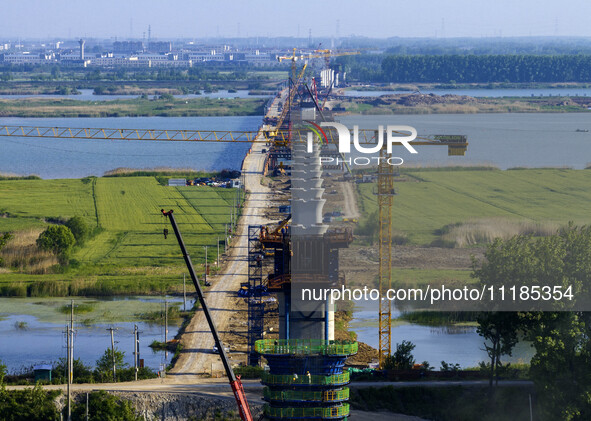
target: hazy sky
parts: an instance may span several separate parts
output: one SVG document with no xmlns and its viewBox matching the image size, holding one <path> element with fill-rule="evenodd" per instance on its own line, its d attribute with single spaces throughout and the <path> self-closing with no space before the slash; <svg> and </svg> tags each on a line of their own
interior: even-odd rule
<svg viewBox="0 0 591 421">
<path fill-rule="evenodd" d="M 190 38 L 214 37 L 218 34 L 225 37 L 244 36 L 296 36 L 307 37 L 310 28 L 313 36 L 335 36 L 338 22 L 340 36 L 357 35 L 372 37 L 405 36 L 409 37 L 504 36 L 544 35 L 549 36 L 591 36 L 591 0 L 367 0 L 363 1 L 309 0 L 282 1 L 277 0 L 75 0 L 0 0 L 0 38 L 91 37 L 141 37 L 151 23 L 153 38 L 185 37 Z"/>
</svg>

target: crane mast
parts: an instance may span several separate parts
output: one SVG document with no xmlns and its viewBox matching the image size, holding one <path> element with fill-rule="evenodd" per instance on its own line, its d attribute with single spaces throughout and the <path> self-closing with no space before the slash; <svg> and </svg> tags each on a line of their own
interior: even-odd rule
<svg viewBox="0 0 591 421">
<path fill-rule="evenodd" d="M 180 247 L 192 281 L 195 287 L 197 295 L 212 334 L 227 376 L 234 394 L 242 421 L 254 421 L 248 404 L 240 377 L 235 375 L 229 361 L 224 347 L 206 302 L 190 257 L 187 251 L 179 229 L 174 216 L 173 210 L 166 212 L 162 209 L 162 214 L 169 219 Z"/>
</svg>

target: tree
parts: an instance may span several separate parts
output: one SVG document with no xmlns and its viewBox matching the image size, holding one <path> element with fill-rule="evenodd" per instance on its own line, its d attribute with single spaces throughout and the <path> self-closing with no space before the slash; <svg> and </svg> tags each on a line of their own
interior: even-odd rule
<svg viewBox="0 0 591 421">
<path fill-rule="evenodd" d="M 8 233 L 1 234 L 0 237 L 0 251 L 1 251 L 3 247 L 7 244 L 9 240 L 13 238 L 12 234 L 7 232 Z M 0 266 L 4 265 L 3 264 L 3 261 L 1 257 L 0 258 Z"/>
<path fill-rule="evenodd" d="M 4 378 L 7 373 L 7 366 L 0 361 L 0 386 L 4 385 L 3 384 Z"/>
<path fill-rule="evenodd" d="M 96 370 L 99 378 L 103 381 L 108 378 L 112 379 L 113 361 L 113 354 L 115 361 L 115 366 L 116 370 L 124 369 L 128 367 L 128 364 L 124 362 L 125 352 L 121 351 L 115 348 L 114 355 L 111 349 L 112 348 L 108 348 L 100 358 L 96 362 Z"/>
<path fill-rule="evenodd" d="M 111 421 L 139 421 L 143 419 L 135 413 L 133 406 L 130 401 L 122 399 L 102 391 L 90 393 L 88 402 L 89 410 L 89 420 L 94 421 L 110 420 Z M 81 421 L 85 420 L 86 406 L 86 401 L 77 403 L 73 406 L 72 419 L 77 421 Z"/>
<path fill-rule="evenodd" d="M 502 366 L 501 356 L 506 355 L 511 356 L 514 347 L 518 341 L 518 333 L 521 327 L 521 319 L 518 313 L 512 312 L 487 312 L 479 314 L 477 321 L 479 325 L 477 329 L 478 334 L 485 339 L 484 346 L 487 353 L 491 361 L 491 366 L 489 383 L 492 388 L 494 378 L 496 377 L 496 382 L 498 386 L 499 375 L 499 371 Z"/>
<path fill-rule="evenodd" d="M 40 234 L 36 242 L 40 249 L 52 252 L 58 255 L 67 256 L 76 241 L 74 236 L 68 227 L 61 225 L 50 225 L 47 229 Z"/>
<path fill-rule="evenodd" d="M 389 369 L 403 370 L 412 369 L 415 362 L 414 355 L 413 357 L 412 352 L 416 346 L 416 345 L 409 341 L 403 340 L 401 344 L 397 343 L 395 353 L 391 355 L 386 358 L 384 364 L 384 368 Z"/>
<path fill-rule="evenodd" d="M 540 403 L 546 419 L 556 419 L 572 421 L 591 420 L 591 313 L 579 311 L 549 311 L 545 312 L 529 311 L 522 313 L 522 328 L 533 342 L 536 352 L 531 362 L 530 372 L 538 393 Z M 482 283 L 490 285 L 543 285 L 572 286 L 573 295 L 578 298 L 578 302 L 572 304 L 584 309 L 582 298 L 588 300 L 591 287 L 591 226 L 579 227 L 571 224 L 554 235 L 542 238 L 534 238 L 530 236 L 518 236 L 505 241 L 497 240 L 485 252 L 486 261 L 473 273 Z M 500 331 L 501 322 L 492 319 L 483 321 L 483 329 L 494 333 L 497 323 Z M 562 303 L 555 308 L 562 310 L 569 308 Z M 508 319 L 502 323 L 510 324 L 510 316 L 506 315 Z M 508 344 L 513 340 L 509 332 Z"/>
<path fill-rule="evenodd" d="M 85 365 L 80 358 L 73 360 L 73 383 L 90 383 L 94 382 L 93 376 L 93 372 L 91 367 Z M 62 380 L 65 384 L 67 377 L 67 362 L 66 358 L 61 358 L 53 364 L 53 378 Z"/>
<path fill-rule="evenodd" d="M 84 219 L 78 216 L 74 216 L 67 221 L 65 225 L 68 227 L 74 236 L 76 243 L 82 245 L 90 234 L 90 229 L 88 225 Z"/>
<path fill-rule="evenodd" d="M 549 312 L 530 315 L 535 319 L 536 325 L 534 331 L 533 340 L 536 352 L 531 362 L 530 375 L 535 384 L 541 398 L 540 402 L 546 419 L 557 419 L 571 421 L 582 421 L 591 419 L 591 313 L 571 312 Z"/>
<path fill-rule="evenodd" d="M 0 419 L 14 421 L 58 421 L 60 418 L 54 400 L 61 392 L 59 391 L 45 391 L 39 384 L 34 387 L 21 390 L 8 390 L 4 387 L 0 387 Z"/>
</svg>

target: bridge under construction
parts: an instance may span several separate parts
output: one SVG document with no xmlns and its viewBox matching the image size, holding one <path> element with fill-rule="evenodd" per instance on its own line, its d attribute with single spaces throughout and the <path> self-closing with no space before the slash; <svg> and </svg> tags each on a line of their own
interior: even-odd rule
<svg viewBox="0 0 591 421">
<path fill-rule="evenodd" d="M 240 289 L 248 307 L 248 365 L 257 366 L 266 363 L 267 369 L 262 376 L 265 417 L 275 420 L 309 419 L 314 420 L 345 420 L 349 414 L 349 373 L 345 367 L 347 358 L 358 351 L 357 342 L 335 340 L 334 303 L 329 300 L 309 302 L 297 298 L 300 289 L 338 287 L 345 282 L 339 268 L 339 251 L 353 242 L 351 229 L 334 228 L 323 221 L 324 196 L 323 179 L 326 171 L 351 171 L 339 149 L 339 132 L 327 126 L 321 134 L 310 130 L 308 125 L 334 122 L 334 118 L 319 97 L 330 95 L 331 85 L 321 90 L 313 79 L 311 88 L 306 76 L 307 60 L 318 58 L 326 59 L 326 52 L 314 57 L 299 57 L 295 52 L 281 59 L 292 60 L 292 73 L 286 86 L 270 103 L 261 127 L 257 132 L 84 128 L 13 126 L 0 125 L 0 136 L 145 141 L 247 142 L 253 144 L 242 166 L 247 197 L 242 219 L 226 265 L 226 273 L 217 280 L 207 294 L 201 294 L 198 277 L 194 275 L 195 286 L 202 300 L 202 311 L 197 312 L 183 341 L 186 349 L 210 349 L 215 344 L 236 398 L 242 420 L 253 420 L 239 379 L 234 374 L 217 331 L 226 329 L 228 323 L 220 313 L 230 308 L 229 295 Z M 394 190 L 394 166 L 388 164 L 393 152 L 380 142 L 384 135 L 380 130 L 358 130 L 360 144 L 378 146 L 377 187 L 379 234 L 379 288 L 382 293 L 392 287 L 392 213 Z M 264 218 L 264 210 L 272 205 L 268 188 L 261 184 L 261 177 L 277 172 L 289 175 L 290 215 L 280 221 L 270 221 Z M 198 373 L 216 357 L 204 352 L 184 352 L 171 372 L 177 382 L 181 375 Z M 419 136 L 411 145 L 447 147 L 449 155 L 463 155 L 467 147 L 466 137 L 456 135 L 436 135 L 431 137 Z M 391 354 L 391 310 L 389 301 L 383 301 L 379 309 L 379 365 Z M 278 339 L 265 339 L 265 318 L 269 317 L 266 297 L 272 293 L 278 301 Z M 182 245 L 182 253 L 189 267 L 191 261 Z M 297 61 L 305 63 L 298 73 Z"/>
</svg>

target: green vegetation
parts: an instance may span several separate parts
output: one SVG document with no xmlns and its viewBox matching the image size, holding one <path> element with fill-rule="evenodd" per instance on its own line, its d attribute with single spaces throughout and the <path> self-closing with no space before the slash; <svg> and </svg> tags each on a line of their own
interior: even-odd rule
<svg viewBox="0 0 591 421">
<path fill-rule="evenodd" d="M 57 255 L 61 255 L 67 258 L 72 248 L 76 242 L 76 240 L 70 229 L 64 225 L 49 225 L 39 236 L 36 242 L 37 247 L 41 250 L 51 252 Z"/>
<path fill-rule="evenodd" d="M 0 388 L 0 415 L 3 419 L 13 421 L 56 421 L 60 420 L 60 416 L 55 405 L 54 400 L 57 396 L 61 394 L 61 391 L 45 391 L 42 387 L 38 385 L 34 387 L 21 390 L 7 390 L 3 387 Z"/>
<path fill-rule="evenodd" d="M 528 54 L 476 55 L 472 54 L 460 55 L 395 55 L 385 54 L 380 56 L 363 55 L 338 58 L 339 62 L 345 64 L 353 79 L 368 82 L 389 82 L 406 83 L 410 82 L 467 83 L 475 82 L 479 83 L 500 82 L 520 83 L 541 82 L 591 82 L 591 55 L 538 55 Z"/>
<path fill-rule="evenodd" d="M 558 419 L 576 421 L 588 420 L 591 412 L 591 313 L 579 311 L 551 311 L 541 312 L 532 311 L 516 313 L 493 313 L 481 316 L 479 333 L 488 340 L 487 351 L 491 360 L 490 367 L 494 368 L 500 361 L 500 355 L 510 355 L 520 333 L 532 341 L 536 352 L 532 359 L 530 373 L 539 396 L 542 418 L 550 420 Z M 475 275 L 482 284 L 497 286 L 552 286 L 572 287 L 574 298 L 578 297 L 580 309 L 585 296 L 589 297 L 591 269 L 591 226 L 581 227 L 570 225 L 557 234 L 542 238 L 533 238 L 529 236 L 517 236 L 507 240 L 498 239 L 488 247 L 483 264 L 475 264 Z M 557 310 L 564 309 L 565 302 L 552 307 Z"/>
<path fill-rule="evenodd" d="M 401 314 L 397 319 L 410 323 L 422 325 L 433 326 L 465 325 L 474 325 L 478 313 L 468 311 L 454 312 L 426 311 L 409 311 Z M 467 283 L 457 282 L 461 285 L 465 285 Z"/>
<path fill-rule="evenodd" d="M 235 375 L 240 375 L 242 379 L 260 379 L 262 374 L 265 370 L 259 366 L 251 366 L 245 365 L 247 366 L 241 366 L 234 369 Z"/>
<path fill-rule="evenodd" d="M 395 183 L 397 194 L 393 211 L 394 230 L 399 235 L 404 235 L 411 244 L 432 245 L 449 247 L 466 246 L 486 243 L 497 237 L 508 238 L 521 233 L 544 235 L 551 233 L 569 221 L 582 224 L 590 222 L 588 204 L 591 199 L 591 192 L 588 188 L 591 178 L 591 172 L 586 170 L 548 169 L 508 170 L 469 170 L 443 169 L 438 171 L 416 170 L 403 173 L 408 182 Z M 364 231 L 370 234 L 377 231 L 377 218 L 369 217 L 377 211 L 375 183 L 358 184 L 360 208 L 364 217 L 360 222 L 360 226 L 370 226 Z"/>
<path fill-rule="evenodd" d="M 82 246 L 86 240 L 87 240 L 91 233 L 90 228 L 85 220 L 79 216 L 76 216 L 71 218 L 67 221 L 65 225 L 70 231 L 74 237 L 77 244 Z"/>
<path fill-rule="evenodd" d="M 96 391 L 89 394 L 88 405 L 89 421 L 96 421 L 107 420 L 114 421 L 139 421 L 145 419 L 137 414 L 131 402 L 103 391 Z M 72 420 L 77 421 L 81 421 L 86 420 L 86 400 L 74 404 L 72 412 Z"/>
<path fill-rule="evenodd" d="M 0 201 L 3 211 L 10 217 L 0 218 L 0 232 L 11 232 L 13 236 L 0 253 L 8 272 L 0 273 L 0 296 L 37 296 L 151 294 L 178 290 L 184 266 L 174 235 L 164 239 L 163 228 L 171 228 L 159 210 L 173 209 L 183 232 L 183 237 L 197 269 L 204 264 L 205 246 L 211 247 L 208 259 L 210 263 L 215 261 L 218 241 L 223 252 L 226 224 L 230 224 L 231 208 L 236 199 L 236 189 L 194 186 L 182 187 L 162 186 L 155 177 L 127 177 L 88 178 L 79 180 L 0 180 Z M 80 225 L 85 224 L 95 235 L 72 248 L 68 269 L 57 266 L 58 262 L 52 253 L 41 252 L 35 244 L 39 234 L 50 226 L 60 230 L 67 229 L 63 224 L 74 219 Z"/>
<path fill-rule="evenodd" d="M 391 386 L 375 388 L 352 389 L 350 401 L 353 409 L 369 411 L 383 410 L 441 421 L 494 421 L 501 420 L 514 421 L 529 420 L 529 408 L 528 401 L 531 390 L 525 387 L 504 387 L 497 390 L 491 396 L 486 388 L 471 387 L 465 388 L 457 386 L 421 387 L 407 387 L 395 388 Z M 538 404 L 534 400 L 534 419 L 538 419 Z"/>
<path fill-rule="evenodd" d="M 386 356 L 383 368 L 387 369 L 400 370 L 407 370 L 412 369 L 415 362 L 414 355 L 413 357 L 412 352 L 415 348 L 417 346 L 409 341 L 404 340 L 400 343 L 397 343 L 395 352 L 391 355 Z"/>
<path fill-rule="evenodd" d="M 175 117 L 202 116 L 231 116 L 262 115 L 265 100 L 260 98 L 200 98 L 180 99 L 166 96 L 158 100 L 144 98 L 126 99 L 118 99 L 110 101 L 82 101 L 74 99 L 36 98 L 0 99 L 0 116 L 7 117 L 123 117 L 152 116 Z"/>
</svg>

